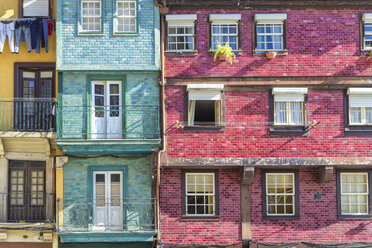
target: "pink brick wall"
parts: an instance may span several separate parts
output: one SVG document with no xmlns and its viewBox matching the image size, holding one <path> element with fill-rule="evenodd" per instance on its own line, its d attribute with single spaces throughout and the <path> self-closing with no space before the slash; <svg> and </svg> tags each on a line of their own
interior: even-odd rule
<svg viewBox="0 0 372 248">
<path fill-rule="evenodd" d="M 168 243 L 203 244 L 231 244 L 241 242 L 241 223 L 240 200 L 240 178 L 239 170 L 225 169 L 220 170 L 219 175 L 220 216 L 219 220 L 201 221 L 182 220 L 181 187 L 181 170 L 177 169 L 167 169 L 162 171 L 161 179 L 160 192 L 161 226 L 161 241 Z"/>
<path fill-rule="evenodd" d="M 371 220 L 337 220 L 337 213 L 336 184 L 336 174 L 334 174 L 332 181 L 326 184 L 318 184 L 318 169 L 303 169 L 299 171 L 300 215 L 300 220 L 294 220 L 290 221 L 282 220 L 262 220 L 262 196 L 261 173 L 257 168 L 251 188 L 251 214 L 253 241 L 258 242 L 310 242 L 314 243 L 353 242 L 371 241 L 372 233 L 372 229 Z M 314 191 L 322 191 L 322 199 L 318 200 L 314 199 Z"/>
<path fill-rule="evenodd" d="M 198 14 L 198 56 L 176 57 L 170 56 L 166 57 L 166 77 L 198 76 L 288 76 L 321 75 L 370 75 L 372 71 L 371 63 L 367 61 L 366 56 L 360 54 L 360 14 L 372 12 L 372 9 L 357 9 L 327 10 L 323 9 L 309 10 L 291 10 L 283 9 L 281 10 L 173 10 L 169 14 Z M 242 43 L 242 56 L 237 56 L 237 60 L 232 66 L 227 62 L 214 62 L 213 57 L 207 54 L 208 47 L 207 34 L 207 18 L 210 13 L 241 13 L 242 17 L 241 39 Z M 273 61 L 261 56 L 252 56 L 252 26 L 253 16 L 257 13 L 287 13 L 287 40 L 288 56 L 277 56 Z"/>
<path fill-rule="evenodd" d="M 269 137 L 269 92 L 225 92 L 225 110 L 226 130 L 222 132 L 195 132 L 178 129 L 170 132 L 167 136 L 167 153 L 169 157 L 365 157 L 372 156 L 372 137 L 344 136 L 344 94 L 342 90 L 328 91 L 329 92 L 308 90 L 308 117 L 310 121 L 315 120 L 321 121 L 316 129 L 311 130 L 309 137 Z M 183 118 L 184 106 L 183 87 L 177 86 L 168 86 L 166 103 L 167 113 L 167 126 L 169 127 L 178 120 L 186 122 Z"/>
</svg>

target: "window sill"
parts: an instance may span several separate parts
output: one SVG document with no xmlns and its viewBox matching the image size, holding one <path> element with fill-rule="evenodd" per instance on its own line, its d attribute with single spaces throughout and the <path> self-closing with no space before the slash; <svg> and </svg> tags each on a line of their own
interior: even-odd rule
<svg viewBox="0 0 372 248">
<path fill-rule="evenodd" d="M 361 219 L 359 220 L 368 219 L 372 219 L 372 215 L 338 215 L 338 220 L 356 220 Z"/>
<path fill-rule="evenodd" d="M 194 50 L 192 51 L 165 51 L 165 55 L 168 56 L 197 56 L 198 54 L 198 50 Z"/>
<path fill-rule="evenodd" d="M 253 50 L 253 56 L 266 56 L 265 54 L 268 52 L 276 52 L 278 56 L 284 56 L 288 55 L 288 50 L 272 51 L 267 51 L 257 50 Z"/>
<path fill-rule="evenodd" d="M 113 36 L 139 36 L 139 33 L 138 32 L 128 33 L 115 32 L 114 31 Z"/>
<path fill-rule="evenodd" d="M 78 32 L 78 36 L 104 36 L 103 32 Z"/>
<path fill-rule="evenodd" d="M 211 216 L 194 216 L 182 215 L 182 221 L 218 221 L 220 220 L 220 216 L 219 215 Z"/>
<path fill-rule="evenodd" d="M 347 125 L 349 126 L 345 127 L 345 136 L 372 136 L 372 126 L 370 125 Z"/>
<path fill-rule="evenodd" d="M 241 56 L 242 54 L 242 50 L 236 50 L 231 52 L 235 53 L 236 56 Z M 209 50 L 207 51 L 208 55 L 213 56 L 215 55 L 213 54 L 215 50 Z"/>
<path fill-rule="evenodd" d="M 184 129 L 184 131 L 203 131 L 201 132 L 207 131 L 224 132 L 225 130 L 225 126 L 185 126 Z"/>
<path fill-rule="evenodd" d="M 285 216 L 271 216 L 263 215 L 262 219 L 265 220 L 299 220 L 300 218 L 300 216 L 299 215 Z"/>
<path fill-rule="evenodd" d="M 304 126 L 294 126 L 285 125 L 281 126 L 271 126 L 270 129 L 270 136 L 307 136 L 309 135 L 308 131 L 310 131 Z"/>
</svg>

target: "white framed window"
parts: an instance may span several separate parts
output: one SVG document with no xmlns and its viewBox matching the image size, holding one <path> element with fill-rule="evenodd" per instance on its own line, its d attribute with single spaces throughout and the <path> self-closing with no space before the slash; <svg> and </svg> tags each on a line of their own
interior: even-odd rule
<svg viewBox="0 0 372 248">
<path fill-rule="evenodd" d="M 372 50 L 372 13 L 364 13 L 362 16 L 363 24 L 362 22 L 363 27 L 363 31 L 362 35 L 363 41 L 363 46 L 364 50 Z"/>
<path fill-rule="evenodd" d="M 230 47 L 234 50 L 239 50 L 239 23 L 241 19 L 241 14 L 211 14 L 209 18 L 211 25 L 211 50 L 216 50 L 218 45 L 219 44 L 223 46 L 228 42 Z"/>
<path fill-rule="evenodd" d="M 346 173 L 340 172 L 341 200 L 341 215 L 369 215 L 369 188 L 368 173 L 353 173 L 355 172 Z"/>
<path fill-rule="evenodd" d="M 113 20 L 116 22 L 114 26 L 116 34 L 117 33 L 133 33 L 137 32 L 137 3 L 136 1 L 126 0 L 117 0 L 116 3 L 116 15 L 117 17 Z"/>
<path fill-rule="evenodd" d="M 295 200 L 296 195 L 295 182 L 295 173 L 266 173 L 265 175 L 266 183 L 265 187 L 266 197 L 266 216 L 291 216 L 295 215 Z"/>
<path fill-rule="evenodd" d="M 101 30 L 101 17 L 102 19 L 101 12 L 102 12 L 101 7 L 101 1 L 87 1 L 83 0 L 82 2 L 81 0 L 81 24 L 80 31 L 83 32 L 100 32 Z"/>
<path fill-rule="evenodd" d="M 273 88 L 272 92 L 274 96 L 274 125 L 305 125 L 305 96 L 307 93 L 307 88 Z"/>
<path fill-rule="evenodd" d="M 185 193 L 186 215 L 191 216 L 212 216 L 216 214 L 216 196 L 215 177 L 215 173 L 201 173 L 185 173 Z"/>
<path fill-rule="evenodd" d="M 285 28 L 286 14 L 255 14 L 256 32 L 256 51 L 280 51 L 285 49 L 285 44 L 284 40 Z"/>
<path fill-rule="evenodd" d="M 23 17 L 47 17 L 50 15 L 49 10 L 50 0 L 22 0 L 23 8 Z"/>
<path fill-rule="evenodd" d="M 167 51 L 192 51 L 196 50 L 195 45 L 195 23 L 197 19 L 197 15 L 193 14 L 189 14 L 185 15 L 166 15 L 167 25 Z"/>
<path fill-rule="evenodd" d="M 349 125 L 372 125 L 372 88 L 349 88 L 347 92 L 349 99 Z"/>
<path fill-rule="evenodd" d="M 221 84 L 195 84 L 187 86 L 188 96 L 188 126 L 222 126 L 224 122 L 223 117 L 223 101 L 222 92 L 224 86 Z"/>
</svg>

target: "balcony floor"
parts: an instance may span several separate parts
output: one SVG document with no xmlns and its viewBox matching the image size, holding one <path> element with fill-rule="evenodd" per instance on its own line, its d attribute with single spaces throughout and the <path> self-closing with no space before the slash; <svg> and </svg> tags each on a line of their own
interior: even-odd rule
<svg viewBox="0 0 372 248">
<path fill-rule="evenodd" d="M 153 152 L 161 143 L 161 139 L 143 139 L 135 140 L 126 139 L 122 140 L 57 140 L 57 144 L 62 151 L 66 155 L 82 155 L 86 156 L 119 155 L 129 155 L 142 153 L 144 154 Z"/>
<path fill-rule="evenodd" d="M 58 236 L 61 238 L 61 243 L 72 242 L 152 242 L 153 238 L 156 234 L 156 231 L 136 232 L 124 231 L 120 232 L 116 231 L 94 232 L 69 232 L 57 231 Z"/>
</svg>

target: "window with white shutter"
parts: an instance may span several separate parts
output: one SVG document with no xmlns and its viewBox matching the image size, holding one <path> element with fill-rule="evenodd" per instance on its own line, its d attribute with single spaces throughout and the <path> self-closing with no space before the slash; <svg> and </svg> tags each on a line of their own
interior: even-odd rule
<svg viewBox="0 0 372 248">
<path fill-rule="evenodd" d="M 349 125 L 372 125 L 372 88 L 349 88 L 347 92 L 349 99 Z"/>
<path fill-rule="evenodd" d="M 23 17 L 49 17 L 50 13 L 49 8 L 50 10 L 50 0 L 23 0 L 22 3 L 22 11 Z"/>
</svg>

